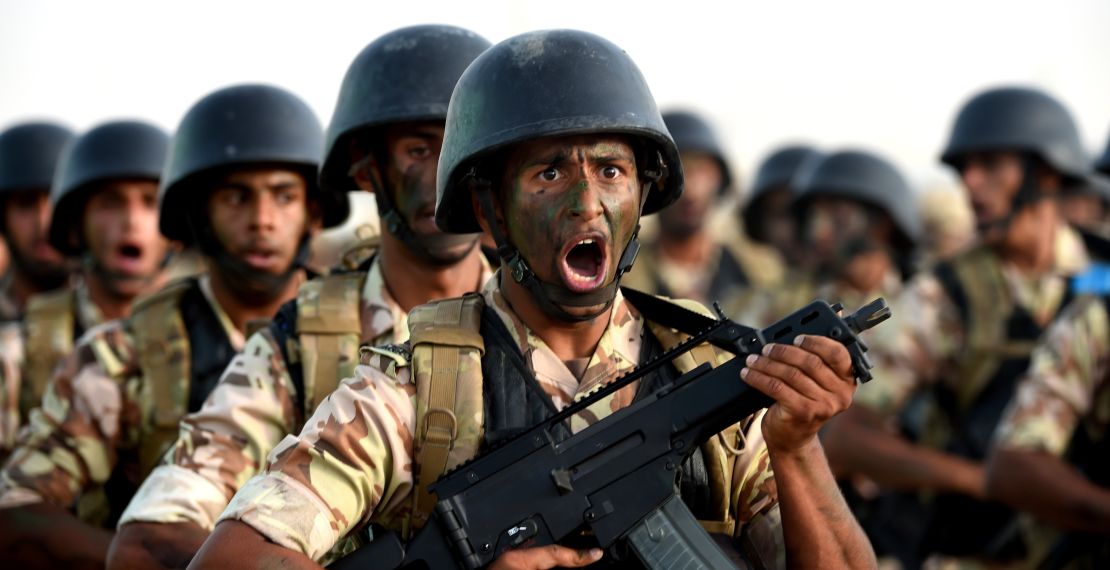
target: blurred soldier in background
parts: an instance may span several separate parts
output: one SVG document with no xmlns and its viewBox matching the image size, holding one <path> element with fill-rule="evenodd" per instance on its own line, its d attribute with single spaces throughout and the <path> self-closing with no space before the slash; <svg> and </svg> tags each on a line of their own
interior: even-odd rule
<svg viewBox="0 0 1110 570">
<path fill-rule="evenodd" d="M 959 172 L 972 204 L 981 244 L 917 277 L 894 306 L 893 329 L 870 340 L 878 381 L 859 392 L 849 412 L 829 425 L 826 441 L 831 462 L 843 471 L 868 477 L 891 490 L 926 490 L 935 495 L 930 503 L 919 555 L 937 554 L 933 562 L 958 559 L 993 563 L 1020 562 L 1026 555 L 1010 510 L 984 501 L 985 483 L 982 462 L 1002 411 L 1013 395 L 1017 375 L 1027 367 L 1033 343 L 1069 298 L 1069 276 L 1084 270 L 1089 260 L 1081 238 L 1062 218 L 1057 199 L 1067 188 L 1088 182 L 1090 171 L 1075 123 L 1063 105 L 1043 92 L 1021 88 L 1001 88 L 984 92 L 971 99 L 959 112 L 942 160 Z M 928 391 L 931 399 L 921 440 L 910 440 L 896 431 L 898 416 L 906 411 L 912 397 Z"/>
<path fill-rule="evenodd" d="M 141 122 L 112 122 L 95 127 L 69 144 L 61 157 L 50 196 L 51 215 L 48 238 L 50 245 L 65 256 L 81 260 L 81 278 L 72 286 L 31 297 L 23 321 L 22 348 L 1 353 L 0 379 L 9 394 L 16 390 L 19 395 L 19 416 L 4 423 L 17 425 L 26 419 L 31 408 L 40 404 L 47 381 L 58 362 L 70 353 L 77 338 L 102 321 L 127 317 L 132 303 L 140 294 L 148 293 L 161 285 L 160 277 L 167 253 L 167 241 L 159 234 L 157 203 L 158 181 L 164 166 L 169 137 L 157 127 Z M 15 434 L 0 425 L 0 437 L 10 446 Z"/>
<path fill-rule="evenodd" d="M 921 228 L 912 191 L 901 173 L 886 159 L 869 152 L 846 150 L 814 158 L 795 183 L 795 197 L 792 207 L 794 222 L 800 233 L 797 246 L 806 254 L 802 267 L 810 268 L 809 272 L 797 271 L 780 286 L 749 298 L 745 307 L 730 306 L 739 314 L 739 321 L 755 326 L 767 326 L 816 298 L 842 303 L 851 311 L 878 296 L 890 297 L 901 291 L 901 283 L 908 274 Z"/>
<path fill-rule="evenodd" d="M 269 318 L 287 300 L 293 297 L 302 279 L 309 237 L 323 222 L 333 224 L 343 220 L 328 214 L 347 210 L 329 205 L 334 196 L 319 193 L 314 180 L 323 140 L 319 122 L 304 102 L 282 89 L 249 84 L 222 89 L 203 98 L 187 112 L 173 138 L 160 192 L 159 227 L 166 238 L 195 244 L 205 254 L 210 269 L 205 275 L 172 283 L 133 305 L 131 317 L 90 329 L 50 379 L 44 398 L 0 475 L 0 556 L 29 565 L 104 564 L 113 526 L 138 485 L 177 436 L 178 421 L 185 413 L 197 410 L 242 342 L 250 321 Z"/>
<path fill-rule="evenodd" d="M 987 496 L 1031 513 L 1035 520 L 1026 520 L 1025 535 L 1032 561 L 1047 569 L 1070 567 L 1101 568 L 1110 566 L 1110 373 L 1110 300 L 1105 289 L 1075 300 L 1041 339 L 1033 354 L 1031 364 L 999 426 L 988 465 Z M 1110 177 L 1110 142 L 1095 166 L 1101 173 Z M 1107 273 L 1099 281 L 1106 287 Z"/>
<path fill-rule="evenodd" d="M 318 275 L 326 275 L 335 271 L 347 271 L 356 269 L 378 250 L 381 241 L 380 220 L 373 194 L 362 190 L 353 190 L 346 194 L 351 209 L 347 219 L 342 225 L 319 232 L 311 241 L 308 268 Z"/>
<path fill-rule="evenodd" d="M 57 163 L 64 147 L 74 135 L 67 129 L 53 123 L 27 123 L 12 127 L 0 133 L 0 232 L 4 235 L 11 258 L 11 267 L 0 286 L 0 321 L 21 320 L 27 301 L 33 294 L 51 290 L 65 285 L 69 274 L 62 255 L 50 245 L 48 235 L 50 216 L 49 194 Z"/>
<path fill-rule="evenodd" d="M 918 198 L 923 227 L 920 268 L 929 268 L 956 255 L 971 245 L 975 237 L 975 225 L 974 216 L 966 192 L 956 185 L 946 185 L 927 189 Z"/>
<path fill-rule="evenodd" d="M 271 327 L 250 337 L 200 411 L 185 418 L 167 465 L 160 466 L 146 480 L 123 516 L 108 565 L 118 568 L 186 566 L 235 492 L 259 471 L 271 449 L 286 435 L 299 432 L 307 416 L 353 371 L 360 358 L 359 347 L 402 343 L 408 339 L 407 312 L 417 305 L 478 290 L 491 274 L 473 233 L 457 236 L 443 233 L 434 225 L 435 177 L 452 88 L 469 63 L 491 44 L 469 30 L 446 26 L 419 26 L 396 30 L 372 42 L 356 58 L 347 72 L 329 129 L 320 185 L 328 192 L 341 195 L 353 185 L 375 194 L 382 218 L 381 249 L 360 270 L 316 279 L 302 286 L 296 302 L 285 305 Z"/>
<path fill-rule="evenodd" d="M 711 223 L 732 184 L 732 176 L 720 144 L 708 123 L 701 117 L 689 112 L 675 111 L 663 114 L 663 118 L 680 151 L 685 178 L 685 189 L 679 200 L 659 213 L 657 231 L 653 238 L 643 242 L 635 264 L 624 280 L 625 285 L 642 291 L 666 296 L 692 299 L 704 303 L 711 303 L 724 298 L 738 288 L 764 288 L 777 283 L 782 269 L 775 264 L 757 262 L 757 257 L 740 243 L 721 239 L 721 234 L 712 230 Z"/>
<path fill-rule="evenodd" d="M 743 225 L 749 237 L 757 243 L 772 247 L 779 255 L 784 266 L 797 269 L 801 261 L 802 253 L 799 243 L 800 232 L 796 226 L 796 215 L 793 207 L 796 196 L 797 176 L 807 162 L 811 164 L 821 156 L 815 149 L 805 146 L 788 146 L 776 150 L 763 160 L 758 169 L 753 183 L 741 211 Z"/>
</svg>

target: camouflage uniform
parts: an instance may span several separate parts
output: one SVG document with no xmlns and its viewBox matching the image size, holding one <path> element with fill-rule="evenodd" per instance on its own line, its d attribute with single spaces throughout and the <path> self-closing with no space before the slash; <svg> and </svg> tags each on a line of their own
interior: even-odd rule
<svg viewBox="0 0 1110 570">
<path fill-rule="evenodd" d="M 1081 297 L 1071 304 L 1046 332 L 1034 353 L 1029 371 L 1019 384 L 1018 390 L 995 434 L 996 448 L 1045 453 L 1070 460 L 1073 438 L 1084 429 L 1093 442 L 1105 441 L 1110 432 L 1110 341 L 1110 322 L 1104 300 L 1097 297 Z M 1031 519 L 1025 520 L 1026 544 L 1030 548 L 1031 560 L 1040 560 L 1060 535 L 1057 531 L 1036 523 Z"/>
<path fill-rule="evenodd" d="M 76 337 L 104 321 L 99 309 L 91 300 L 85 282 L 79 282 L 73 289 L 44 293 L 31 298 L 32 305 L 36 299 L 56 301 L 71 305 L 73 319 L 44 319 L 40 323 L 35 317 L 37 313 L 33 310 L 26 314 L 23 322 L 0 325 L 0 387 L 0 415 L 0 449 L 10 449 L 15 440 L 16 432 L 30 412 L 41 400 L 41 395 L 36 396 L 33 386 L 45 387 L 53 368 L 72 350 Z M 29 367 L 30 354 L 52 361 Z M 32 335 L 37 339 L 36 346 L 27 346 Z"/>
<path fill-rule="evenodd" d="M 118 473 L 132 486 L 143 478 L 137 452 L 154 419 L 153 403 L 147 398 L 149 385 L 166 379 L 148 377 L 139 364 L 139 349 L 127 320 L 108 322 L 85 333 L 72 354 L 66 358 L 48 386 L 41 407 L 32 412 L 27 430 L 22 434 L 15 450 L 0 475 L 0 509 L 47 501 L 68 508 L 76 505 L 83 518 L 78 500 L 94 494 Z M 214 299 L 207 277 L 200 279 L 200 291 L 221 325 L 232 347 L 242 348 L 244 338 Z"/>
<path fill-rule="evenodd" d="M 917 275 L 896 302 L 891 321 L 885 325 L 885 333 L 871 343 L 872 357 L 876 364 L 876 376 L 884 380 L 857 393 L 855 401 L 885 416 L 895 416 L 914 393 L 936 382 L 955 383 L 960 379 L 954 372 L 958 355 L 965 342 L 966 331 L 958 310 L 933 271 Z M 1011 266 L 1002 264 L 1000 268 L 1016 305 L 1026 309 L 1038 323 L 1045 325 L 1056 315 L 1066 294 L 1069 276 L 1078 273 L 1088 265 L 1088 256 L 1081 239 L 1075 231 L 1062 225 L 1056 232 L 1054 247 L 1054 267 L 1045 275 L 1035 278 L 1025 276 Z M 943 444 L 944 434 L 933 431 L 927 440 L 934 445 Z M 966 388 L 953 385 L 953 389 L 959 391 Z"/>
<path fill-rule="evenodd" d="M 410 516 L 415 415 L 415 381 L 429 363 L 410 362 L 404 350 L 375 349 L 306 423 L 301 435 L 288 437 L 272 451 L 266 473 L 249 481 L 235 496 L 220 518 L 241 520 L 277 544 L 319 559 L 340 539 L 373 521 L 393 530 L 402 528 Z M 579 377 L 548 346 L 515 315 L 501 294 L 496 276 L 484 287 L 483 296 L 488 307 L 499 317 L 531 368 L 537 382 L 558 410 L 586 396 L 594 389 L 633 369 L 638 363 L 646 324 L 637 311 L 618 294 L 614 302 L 609 324 L 589 362 L 571 363 L 582 372 Z M 747 442 L 735 464 L 730 509 L 738 523 L 736 532 L 767 566 L 782 566 L 784 553 L 776 487 L 760 429 L 759 414 L 743 422 Z M 571 429 L 578 431 L 632 402 L 637 386 L 630 385 L 571 419 Z M 459 364 L 460 370 L 482 366 L 475 352 Z M 482 426 L 460 421 L 460 430 L 482 430 Z"/>
<path fill-rule="evenodd" d="M 263 467 L 265 458 L 284 436 L 301 431 L 305 413 L 295 396 L 296 390 L 281 350 L 270 331 L 266 329 L 250 336 L 243 352 L 233 359 L 219 384 L 210 394 L 201 410 L 182 419 L 180 437 L 166 457 L 166 463 L 151 472 L 121 517 L 120 524 L 133 522 L 192 523 L 208 530 L 213 529 L 217 517 L 237 490 Z M 409 339 L 407 315 L 389 294 L 383 279 L 379 262 L 376 258 L 369 267 L 361 295 L 361 343 L 372 346 L 402 343 Z M 488 279 L 491 272 L 483 260 L 482 284 Z"/>
</svg>

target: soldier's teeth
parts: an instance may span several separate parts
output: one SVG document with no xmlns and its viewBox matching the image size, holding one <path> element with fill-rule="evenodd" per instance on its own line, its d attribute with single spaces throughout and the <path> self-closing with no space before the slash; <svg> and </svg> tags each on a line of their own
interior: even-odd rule
<svg viewBox="0 0 1110 570">
<path fill-rule="evenodd" d="M 595 243 L 595 240 L 591 238 L 588 238 L 583 240 L 579 241 L 577 245 L 587 245 Z"/>
</svg>

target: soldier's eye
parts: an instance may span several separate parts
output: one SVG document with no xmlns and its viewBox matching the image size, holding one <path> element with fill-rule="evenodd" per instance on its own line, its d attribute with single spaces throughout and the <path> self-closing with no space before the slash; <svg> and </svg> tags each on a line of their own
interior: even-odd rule
<svg viewBox="0 0 1110 570">
<path fill-rule="evenodd" d="M 539 177 L 543 180 L 549 182 L 556 181 L 559 177 L 559 173 L 557 169 L 553 167 L 550 167 L 540 172 Z"/>
<path fill-rule="evenodd" d="M 619 177 L 621 173 L 619 168 L 612 166 L 604 166 L 601 171 L 602 176 L 607 179 L 614 179 Z"/>
</svg>

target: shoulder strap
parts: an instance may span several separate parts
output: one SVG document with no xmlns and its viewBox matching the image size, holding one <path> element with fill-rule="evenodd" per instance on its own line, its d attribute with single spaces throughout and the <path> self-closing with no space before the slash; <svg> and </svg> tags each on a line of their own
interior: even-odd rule
<svg viewBox="0 0 1110 570">
<path fill-rule="evenodd" d="M 480 362 L 486 346 L 479 330 L 484 303 L 480 294 L 471 293 L 461 297 L 434 301 L 413 309 L 409 314 L 410 342 L 412 347 L 413 379 L 416 384 L 416 433 L 414 437 L 414 465 L 413 517 L 421 519 L 416 526 L 421 526 L 437 500 L 427 489 L 445 470 L 475 455 L 481 443 L 482 408 L 482 376 Z M 410 520 L 403 532 L 410 532 L 413 524 Z"/>
<path fill-rule="evenodd" d="M 136 343 L 139 364 L 145 379 L 140 389 L 148 393 L 152 407 L 139 455 L 142 472 L 147 473 L 156 465 L 164 451 L 163 441 L 176 439 L 178 422 L 186 411 L 191 374 L 191 362 L 186 325 L 178 310 L 181 298 L 190 290 L 199 287 L 196 278 L 183 278 L 166 286 L 135 304 L 129 322 Z"/>
<path fill-rule="evenodd" d="M 310 280 L 302 284 L 297 294 L 295 327 L 299 345 L 298 356 L 301 366 L 301 398 L 306 417 L 313 411 L 321 400 L 337 388 L 342 379 L 353 375 L 358 359 L 361 330 L 360 297 L 366 273 L 344 272 Z M 290 360 L 290 369 L 295 364 Z"/>
<path fill-rule="evenodd" d="M 36 295 L 29 300 L 24 319 L 26 334 L 24 377 L 20 391 L 20 410 L 23 418 L 31 409 L 40 405 L 47 384 L 58 362 L 72 351 L 77 330 L 76 313 L 76 292 L 70 288 Z"/>
</svg>

